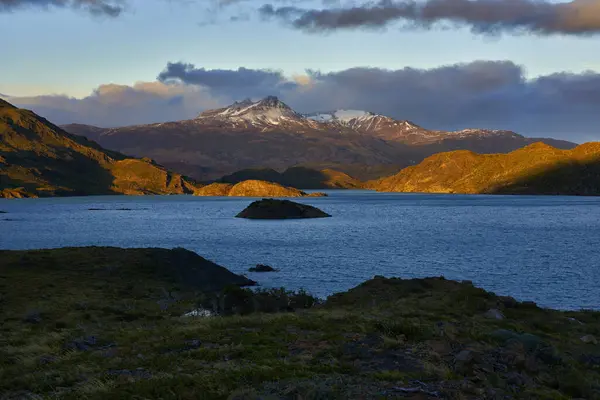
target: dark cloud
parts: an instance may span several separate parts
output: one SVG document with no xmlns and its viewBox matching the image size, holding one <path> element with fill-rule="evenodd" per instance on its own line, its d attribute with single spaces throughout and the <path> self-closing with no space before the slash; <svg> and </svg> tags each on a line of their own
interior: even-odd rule
<svg viewBox="0 0 600 400">
<path fill-rule="evenodd" d="M 592 72 L 578 74 L 562 73 L 526 79 L 522 67 L 507 61 L 479 61 L 474 63 L 452 65 L 429 69 L 406 68 L 398 70 L 389 70 L 373 68 L 356 68 L 325 74 L 311 72 L 312 85 L 309 90 L 290 92 L 286 99 L 302 111 L 337 108 L 364 109 L 402 119 L 408 119 L 429 128 L 451 130 L 475 127 L 512 130 L 533 136 L 545 135 L 573 140 L 587 140 L 591 137 L 600 140 L 600 78 L 600 74 Z"/>
<path fill-rule="evenodd" d="M 566 3 L 558 3 L 535 0 L 435 0 L 417 1 L 409 0 L 403 1 L 381 0 L 376 3 L 368 3 L 360 6 L 317 9 L 303 9 L 295 7 L 275 7 L 270 4 L 264 5 L 258 10 L 263 17 L 279 19 L 298 29 L 310 32 L 321 32 L 342 29 L 369 28 L 381 28 L 395 22 L 404 22 L 409 27 L 418 27 L 428 29 L 446 23 L 470 27 L 474 33 L 496 34 L 504 32 L 517 33 L 528 33 L 540 35 L 558 34 L 573 35 L 600 34 L 600 0 L 576 0 Z"/>
<path fill-rule="evenodd" d="M 8 98 L 10 102 L 28 107 L 59 123 L 84 122 L 107 126 L 154 122 L 191 118 L 203 110 L 229 104 L 247 97 L 257 98 L 272 94 L 277 95 L 299 112 L 327 111 L 340 108 L 365 110 L 401 119 L 408 119 L 430 129 L 458 130 L 471 127 L 512 130 L 530 136 L 548 136 L 577 141 L 600 140 L 600 74 L 595 72 L 579 73 L 559 73 L 527 79 L 522 67 L 509 61 L 478 61 L 470 63 L 450 65 L 429 69 L 406 68 L 395 70 L 372 68 L 353 68 L 336 72 L 307 71 L 304 76 L 288 77 L 277 71 L 241 68 L 234 70 L 208 70 L 181 63 L 169 64 L 159 77 L 164 82 L 142 83 L 133 86 L 103 85 L 91 96 L 81 100 L 62 97 Z"/>
<path fill-rule="evenodd" d="M 53 7 L 66 8 L 81 9 L 98 16 L 102 15 L 112 17 L 118 17 L 123 11 L 125 6 L 124 4 L 124 0 L 0 0 L 0 12 L 6 12 L 15 10 L 21 8 L 31 7 L 46 8 Z"/>
<path fill-rule="evenodd" d="M 262 97 L 275 94 L 276 95 L 285 90 L 293 89 L 296 84 L 287 80 L 281 71 L 267 70 L 261 70 L 242 68 L 235 70 L 225 70 L 217 69 L 209 70 L 202 68 L 195 68 L 193 64 L 179 63 L 168 63 L 167 67 L 158 75 L 157 79 L 161 82 L 177 82 L 202 86 L 207 88 L 215 94 L 228 96 L 233 98 Z"/>
</svg>

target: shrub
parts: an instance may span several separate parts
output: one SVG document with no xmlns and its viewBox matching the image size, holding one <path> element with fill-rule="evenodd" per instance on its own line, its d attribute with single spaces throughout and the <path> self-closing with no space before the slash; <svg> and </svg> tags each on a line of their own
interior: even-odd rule
<svg viewBox="0 0 600 400">
<path fill-rule="evenodd" d="M 262 289 L 254 290 L 235 286 L 231 286 L 218 293 L 212 295 L 204 296 L 201 301 L 201 307 L 212 311 L 220 315 L 231 315 L 236 314 L 245 315 L 258 312 L 270 313 L 281 312 L 292 312 L 298 309 L 306 309 L 318 304 L 319 300 L 304 290 L 294 291 L 288 291 L 283 288 Z"/>
</svg>

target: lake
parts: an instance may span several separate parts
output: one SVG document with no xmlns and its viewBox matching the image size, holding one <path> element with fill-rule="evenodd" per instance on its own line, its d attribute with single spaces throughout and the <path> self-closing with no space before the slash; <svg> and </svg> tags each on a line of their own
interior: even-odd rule
<svg viewBox="0 0 600 400">
<path fill-rule="evenodd" d="M 394 276 L 406 278 L 444 275 L 447 279 L 472 280 L 476 285 L 503 295 L 510 295 L 520 300 L 532 300 L 542 306 L 564 309 L 600 309 L 600 197 L 494 196 L 403 194 L 332 190 L 327 198 L 306 198 L 298 201 L 316 206 L 334 216 L 326 219 L 271 221 L 235 219 L 235 215 L 253 200 L 249 198 L 215 198 L 184 196 L 102 196 L 63 198 L 0 200 L 0 210 L 8 212 L 0 215 L 0 249 L 27 249 L 93 245 L 97 246 L 187 248 L 237 273 L 244 273 L 265 287 L 303 288 L 320 297 L 348 289 L 375 275 Z M 258 263 L 268 264 L 282 271 L 275 273 L 246 273 L 247 269 Z"/>
</svg>

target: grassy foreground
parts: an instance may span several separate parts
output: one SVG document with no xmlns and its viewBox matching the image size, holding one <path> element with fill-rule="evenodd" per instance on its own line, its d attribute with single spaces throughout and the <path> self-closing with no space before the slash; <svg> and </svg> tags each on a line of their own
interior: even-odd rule
<svg viewBox="0 0 600 400">
<path fill-rule="evenodd" d="M 592 311 L 560 312 L 494 295 L 465 282 L 460 283 L 439 278 L 405 280 L 376 277 L 353 289 L 316 303 L 305 293 L 289 293 L 278 290 L 257 293 L 237 287 L 252 283 L 183 250 L 91 248 L 32 251 L 0 251 L 0 399 L 36 399 L 40 398 L 91 399 L 375 399 L 398 398 L 425 399 L 541 399 L 600 398 L 600 313 Z M 202 318 L 181 316 L 199 306 L 221 312 L 222 316 Z M 185 265 L 197 272 L 186 274 Z"/>
</svg>

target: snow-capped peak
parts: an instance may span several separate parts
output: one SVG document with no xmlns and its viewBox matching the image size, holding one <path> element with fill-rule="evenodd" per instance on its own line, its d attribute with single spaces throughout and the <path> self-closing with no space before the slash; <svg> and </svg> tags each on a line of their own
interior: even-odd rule
<svg viewBox="0 0 600 400">
<path fill-rule="evenodd" d="M 246 99 L 240 102 L 236 102 L 227 107 L 215 110 L 211 110 L 201 113 L 197 119 L 204 119 L 219 120 L 232 123 L 246 122 L 244 123 L 277 125 L 283 122 L 294 120 L 303 119 L 301 115 L 292 110 L 288 105 L 284 103 L 274 96 L 269 96 L 254 102 L 250 99 Z"/>
<path fill-rule="evenodd" d="M 412 122 L 403 120 L 397 120 L 383 115 L 361 110 L 341 109 L 335 111 L 306 114 L 305 117 L 318 122 L 331 123 L 343 125 L 362 132 L 370 132 L 384 130 L 390 130 L 406 132 L 407 131 L 422 130 L 422 128 Z"/>
</svg>

